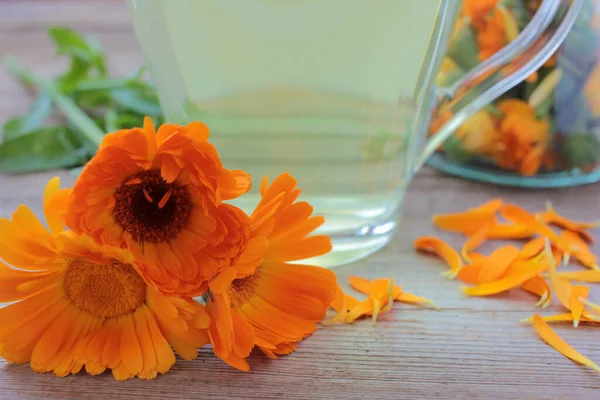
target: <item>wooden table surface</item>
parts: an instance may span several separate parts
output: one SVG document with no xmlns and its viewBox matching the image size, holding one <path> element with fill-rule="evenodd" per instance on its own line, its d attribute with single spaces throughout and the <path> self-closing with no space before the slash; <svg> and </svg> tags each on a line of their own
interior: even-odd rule
<svg viewBox="0 0 600 400">
<path fill-rule="evenodd" d="M 367 320 L 352 325 L 323 328 L 299 345 L 299 351 L 275 361 L 252 355 L 250 373 L 238 372 L 216 359 L 208 349 L 201 350 L 196 361 L 179 361 L 169 374 L 150 382 L 135 379 L 122 383 L 114 381 L 110 374 L 94 377 L 82 375 L 61 378 L 33 373 L 27 365 L 9 365 L 0 360 L 0 399 L 36 398 L 159 399 L 199 398 L 314 399 L 414 399 L 418 398 L 495 399 L 600 399 L 600 376 L 564 358 L 539 340 L 531 326 L 520 326 L 518 321 L 533 314 L 533 296 L 518 292 L 486 298 L 467 298 L 460 293 L 458 283 L 438 276 L 445 268 L 439 260 L 414 253 L 411 243 L 417 236 L 434 234 L 430 219 L 431 213 L 457 211 L 499 196 L 533 210 L 542 208 L 548 198 L 567 215 L 581 219 L 600 216 L 600 184 L 555 191 L 514 190 L 469 182 L 443 176 L 425 168 L 411 184 L 403 208 L 403 223 L 393 242 L 381 252 L 360 262 L 335 270 L 343 283 L 351 273 L 372 278 L 394 276 L 408 291 L 431 298 L 443 308 L 440 312 L 397 305 L 374 326 Z M 131 74 L 143 63 L 131 29 L 123 0 L 0 0 L 0 55 L 12 54 L 41 74 L 49 76 L 64 68 L 64 61 L 56 59 L 45 30 L 51 24 L 64 24 L 98 37 L 110 56 L 110 65 L 115 74 Z M 7 217 L 19 203 L 26 203 L 40 213 L 43 186 L 52 173 L 0 177 L 0 216 Z M 0 122 L 28 108 L 31 98 L 0 68 Z M 581 352 L 596 361 L 600 360 L 599 332 L 585 326 L 575 329 L 564 326 L 557 330 Z M 453 235 L 441 235 L 455 245 L 460 246 L 460 238 Z M 67 185 L 74 180 L 67 172 L 57 171 Z M 554 305 L 547 311 L 558 311 L 560 307 Z"/>
</svg>

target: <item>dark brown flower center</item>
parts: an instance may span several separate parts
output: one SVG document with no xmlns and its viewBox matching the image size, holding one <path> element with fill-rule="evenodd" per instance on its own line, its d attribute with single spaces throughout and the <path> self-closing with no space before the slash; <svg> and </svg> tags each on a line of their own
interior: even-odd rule
<svg viewBox="0 0 600 400">
<path fill-rule="evenodd" d="M 187 189 L 174 183 L 166 183 L 158 170 L 149 170 L 140 172 L 126 179 L 122 185 L 115 192 L 115 205 L 113 211 L 113 216 L 116 222 L 138 242 L 160 243 L 174 238 L 189 222 L 192 206 Z"/>
<path fill-rule="evenodd" d="M 79 309 L 100 318 L 110 318 L 125 315 L 133 312 L 145 301 L 146 291 L 146 286 L 143 280 L 131 265 L 125 264 L 114 259 L 106 264 L 98 264 L 75 258 L 70 264 L 65 274 L 64 285 L 66 297 Z"/>
</svg>

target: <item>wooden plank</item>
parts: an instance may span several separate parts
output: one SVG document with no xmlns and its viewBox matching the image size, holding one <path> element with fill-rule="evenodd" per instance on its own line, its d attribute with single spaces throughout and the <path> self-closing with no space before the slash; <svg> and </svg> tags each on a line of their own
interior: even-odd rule
<svg viewBox="0 0 600 400">
<path fill-rule="evenodd" d="M 431 213 L 457 211 L 499 196 L 533 210 L 542 208 L 549 198 L 557 208 L 573 218 L 588 219 L 600 215 L 600 185 L 553 191 L 514 190 L 444 177 L 426 168 L 410 185 L 403 208 L 401 228 L 391 244 L 376 255 L 336 271 L 343 285 L 351 273 L 371 278 L 393 276 L 408 291 L 431 298 L 443 308 L 440 312 L 399 305 L 373 326 L 366 320 L 353 325 L 324 328 L 300 344 L 298 351 L 275 362 L 258 355 L 251 356 L 252 372 L 245 374 L 234 370 L 216 359 L 208 349 L 202 349 L 196 361 L 179 361 L 170 373 L 150 382 L 136 380 L 120 383 L 107 374 L 97 377 L 82 375 L 60 379 L 50 375 L 37 375 L 27 365 L 17 366 L 0 361 L 0 399 L 42 398 L 57 399 L 117 398 L 121 399 L 236 398 L 272 399 L 351 399 L 362 398 L 385 399 L 448 398 L 463 399 L 534 399 L 597 398 L 600 388 L 598 375 L 565 359 L 540 341 L 531 327 L 518 325 L 518 320 L 532 315 L 534 299 L 526 293 L 514 293 L 486 298 L 466 298 L 460 294 L 458 283 L 443 279 L 438 274 L 446 268 L 436 259 L 415 253 L 411 242 L 420 235 L 436 234 L 430 222 Z M 0 4 L 0 54 L 12 53 L 43 76 L 52 76 L 65 65 L 55 58 L 45 33 L 49 24 L 66 24 L 99 37 L 110 56 L 112 70 L 118 75 L 134 72 L 143 63 L 133 37 L 123 2 L 114 0 L 2 0 Z M 0 217 L 8 217 L 19 203 L 30 205 L 40 216 L 43 185 L 54 173 L 0 176 Z M 3 69 L 0 73 L 0 122 L 27 108 L 30 99 Z M 600 361 L 597 332 L 584 325 L 577 330 L 563 326 L 557 329 L 584 354 Z M 459 235 L 439 234 L 457 247 L 461 242 Z M 64 171 L 58 171 L 64 183 L 70 185 L 74 178 Z"/>
</svg>

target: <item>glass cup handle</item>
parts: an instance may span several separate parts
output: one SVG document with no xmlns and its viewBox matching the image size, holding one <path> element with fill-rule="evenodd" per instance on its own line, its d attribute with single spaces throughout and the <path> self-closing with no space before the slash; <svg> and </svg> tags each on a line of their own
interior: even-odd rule
<svg viewBox="0 0 600 400">
<path fill-rule="evenodd" d="M 461 79 L 448 88 L 435 88 L 436 92 L 432 109 L 435 109 L 438 115 L 449 114 L 449 118 L 426 142 L 413 167 L 414 172 L 418 171 L 432 154 L 471 116 L 525 79 L 539 69 L 559 48 L 577 18 L 585 0 L 543 0 L 535 15 L 517 38 L 491 57 L 480 64 Z M 423 124 L 420 130 L 421 137 L 426 134 L 427 124 Z"/>
</svg>

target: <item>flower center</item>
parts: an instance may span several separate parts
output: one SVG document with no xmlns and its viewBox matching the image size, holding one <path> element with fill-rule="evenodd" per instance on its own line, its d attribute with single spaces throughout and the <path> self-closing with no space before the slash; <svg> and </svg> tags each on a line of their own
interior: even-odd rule
<svg viewBox="0 0 600 400">
<path fill-rule="evenodd" d="M 230 286 L 228 292 L 230 299 L 232 308 L 237 309 L 239 308 L 249 301 L 252 296 L 256 293 L 256 288 L 258 283 L 259 273 L 258 269 L 253 275 L 243 278 L 234 280 Z"/>
<path fill-rule="evenodd" d="M 113 216 L 116 222 L 138 242 L 160 243 L 173 238 L 184 228 L 189 221 L 192 209 L 192 205 L 186 188 L 172 183 L 166 183 L 158 170 L 149 170 L 140 172 L 128 178 L 115 192 L 115 205 L 113 211 Z"/>
<path fill-rule="evenodd" d="M 70 264 L 65 274 L 64 281 L 66 296 L 76 307 L 96 317 L 107 318 L 122 316 L 133 312 L 144 302 L 146 294 L 146 286 L 143 280 L 131 265 L 126 264 L 113 260 L 107 264 L 98 264 L 75 258 Z"/>
</svg>

